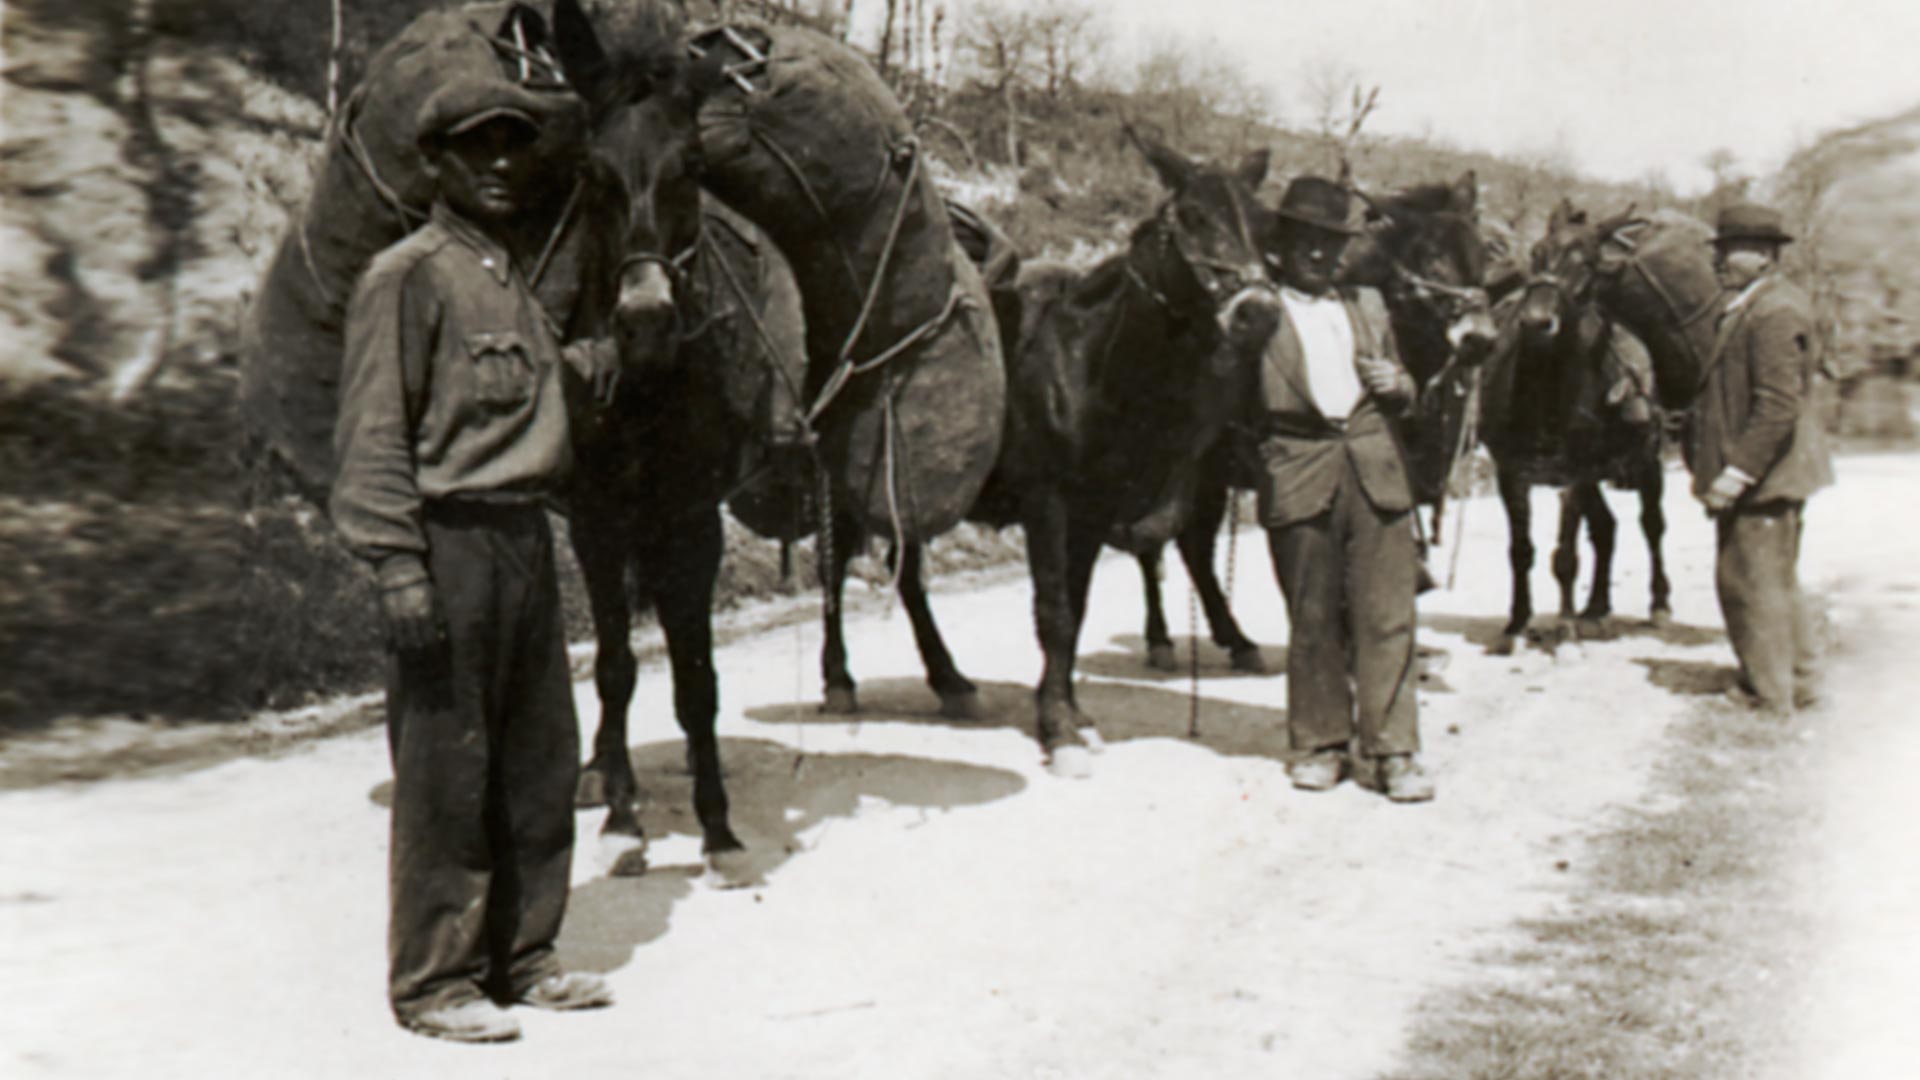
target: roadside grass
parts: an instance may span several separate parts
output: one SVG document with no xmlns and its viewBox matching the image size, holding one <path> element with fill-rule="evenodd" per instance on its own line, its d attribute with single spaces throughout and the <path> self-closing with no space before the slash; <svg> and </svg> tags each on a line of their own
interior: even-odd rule
<svg viewBox="0 0 1920 1080">
<path fill-rule="evenodd" d="M 1655 794 L 1613 829 L 1587 842 L 1581 866 L 1566 866 L 1581 878 L 1560 912 L 1516 927 L 1521 940 L 1481 959 L 1493 978 L 1424 1003 L 1402 1066 L 1387 1075 L 1394 1080 L 1562 1080 L 1569 1078 L 1684 1078 L 1797 1076 L 1791 1032 L 1778 1021 L 1796 1009 L 1812 946 L 1812 926 L 1784 868 L 1805 833 L 1805 727 L 1821 721 L 1819 712 L 1790 723 L 1762 721 L 1716 699 L 1702 704 L 1669 735 L 1670 754 L 1656 772 Z"/>
</svg>

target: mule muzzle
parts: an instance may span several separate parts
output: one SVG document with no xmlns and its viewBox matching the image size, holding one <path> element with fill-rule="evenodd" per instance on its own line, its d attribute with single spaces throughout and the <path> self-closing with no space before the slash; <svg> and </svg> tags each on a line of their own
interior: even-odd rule
<svg viewBox="0 0 1920 1080">
<path fill-rule="evenodd" d="M 1280 313 L 1279 293 L 1270 285 L 1261 281 L 1241 287 L 1217 307 L 1216 316 L 1219 328 L 1229 345 L 1236 349 L 1261 349 L 1278 329 Z"/>
<path fill-rule="evenodd" d="M 673 277 L 668 263 L 654 259 L 628 260 L 621 272 L 614 312 L 614 322 L 623 360 L 627 365 L 643 367 L 664 361 L 677 344 L 679 321 Z"/>
</svg>

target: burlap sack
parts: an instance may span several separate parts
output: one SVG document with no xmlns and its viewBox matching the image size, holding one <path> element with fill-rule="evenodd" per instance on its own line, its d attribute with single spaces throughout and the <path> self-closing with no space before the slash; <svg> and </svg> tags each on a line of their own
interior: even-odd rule
<svg viewBox="0 0 1920 1080">
<path fill-rule="evenodd" d="M 537 153 L 555 168 L 541 188 L 566 192 L 577 163 L 583 123 L 576 98 L 539 59 L 546 51 L 546 20 L 533 8 L 515 2 L 487 2 L 432 11 L 419 17 L 375 55 L 360 86 L 349 97 L 331 129 L 311 193 L 283 239 L 257 291 L 242 329 L 241 415 L 255 456 L 276 459 L 304 495 L 323 501 L 334 474 L 332 450 L 345 314 L 356 280 L 375 255 L 417 227 L 430 207 L 434 192 L 416 143 L 415 124 L 421 107 L 437 88 L 458 75 L 516 80 L 551 101 Z"/>
</svg>

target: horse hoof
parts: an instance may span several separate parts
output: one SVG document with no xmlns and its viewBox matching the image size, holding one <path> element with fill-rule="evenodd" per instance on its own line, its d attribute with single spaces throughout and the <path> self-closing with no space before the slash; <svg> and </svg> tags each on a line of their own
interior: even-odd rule
<svg viewBox="0 0 1920 1080">
<path fill-rule="evenodd" d="M 575 804 L 576 809 L 589 809 L 606 805 L 606 785 L 604 775 L 596 768 L 589 767 L 580 773 L 576 787 Z"/>
<path fill-rule="evenodd" d="M 1519 634 L 1505 632 L 1489 649 L 1490 655 L 1501 656 L 1512 656 L 1516 654 L 1521 639 Z"/>
<path fill-rule="evenodd" d="M 1090 777 L 1092 769 L 1091 754 L 1086 746 L 1074 744 L 1053 748 L 1048 755 L 1046 766 L 1050 774 L 1060 779 L 1085 779 Z"/>
<path fill-rule="evenodd" d="M 607 877 L 642 877 L 649 870 L 648 857 L 648 846 L 644 837 L 621 833 L 603 831 L 599 839 L 601 859 L 607 867 Z"/>
<path fill-rule="evenodd" d="M 1089 723 L 1079 728 L 1079 732 L 1090 754 L 1103 754 L 1107 746 L 1104 739 L 1098 730 Z"/>
<path fill-rule="evenodd" d="M 1147 659 L 1148 668 L 1169 672 L 1178 670 L 1177 658 L 1173 646 L 1169 644 L 1154 644 L 1149 647 Z"/>
<path fill-rule="evenodd" d="M 851 715 L 858 712 L 856 691 L 851 687 L 828 687 L 820 711 L 825 714 L 840 715 Z"/>
<path fill-rule="evenodd" d="M 749 887 L 758 883 L 760 878 L 750 854 L 743 846 L 725 850 L 711 851 L 705 857 L 706 865 L 717 887 L 724 889 L 733 889 Z"/>
<path fill-rule="evenodd" d="M 1673 624 L 1673 617 L 1670 610 L 1662 608 L 1653 610 L 1650 619 L 1651 626 L 1656 630 L 1663 631 L 1670 629 Z"/>
<path fill-rule="evenodd" d="M 940 694 L 941 704 L 940 713 L 943 718 L 958 720 L 979 720 L 982 715 L 979 695 L 976 690 L 957 693 Z"/>
<path fill-rule="evenodd" d="M 1247 645 L 1231 649 L 1231 666 L 1234 671 L 1249 674 L 1266 674 L 1269 670 L 1260 649 L 1257 645 Z"/>
</svg>

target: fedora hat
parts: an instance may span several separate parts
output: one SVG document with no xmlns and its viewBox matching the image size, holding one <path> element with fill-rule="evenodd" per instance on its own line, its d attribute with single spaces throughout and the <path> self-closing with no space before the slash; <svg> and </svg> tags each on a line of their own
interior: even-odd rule
<svg viewBox="0 0 1920 1080">
<path fill-rule="evenodd" d="M 1348 191 L 1337 182 L 1314 176 L 1302 176 L 1294 179 L 1287 186 L 1277 209 L 1278 216 L 1283 219 L 1344 235 L 1353 235 L 1360 231 L 1349 223 L 1350 211 L 1350 197 Z"/>
<path fill-rule="evenodd" d="M 1715 244 L 1733 241 L 1761 241 L 1782 244 L 1791 243 L 1794 238 L 1783 230 L 1783 217 L 1777 210 L 1755 203 L 1734 203 L 1720 209 L 1716 218 Z"/>
</svg>

